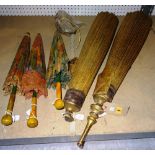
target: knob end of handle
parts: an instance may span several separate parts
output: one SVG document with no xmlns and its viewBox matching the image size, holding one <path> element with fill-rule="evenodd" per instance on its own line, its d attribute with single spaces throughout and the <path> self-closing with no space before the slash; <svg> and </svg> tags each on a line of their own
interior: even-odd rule
<svg viewBox="0 0 155 155">
<path fill-rule="evenodd" d="M 2 124 L 6 126 L 8 126 L 12 124 L 13 122 L 12 115 L 6 114 L 2 117 L 1 122 Z"/>
<path fill-rule="evenodd" d="M 38 120 L 35 118 L 29 118 L 27 122 L 27 126 L 30 128 L 34 128 L 38 126 Z"/>
</svg>

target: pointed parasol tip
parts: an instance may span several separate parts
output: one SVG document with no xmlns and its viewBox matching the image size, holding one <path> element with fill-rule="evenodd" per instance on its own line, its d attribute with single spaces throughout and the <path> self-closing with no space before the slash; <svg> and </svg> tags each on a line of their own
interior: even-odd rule
<svg viewBox="0 0 155 155">
<path fill-rule="evenodd" d="M 30 36 L 30 32 L 26 32 L 25 34 L 29 36 Z"/>
<path fill-rule="evenodd" d="M 39 33 L 37 33 L 37 36 L 41 36 L 41 34 Z"/>
<path fill-rule="evenodd" d="M 27 126 L 31 128 L 34 128 L 38 126 L 38 120 L 35 118 L 32 117 L 28 119 L 27 122 Z"/>
<path fill-rule="evenodd" d="M 82 141 L 78 142 L 77 145 L 80 149 L 83 149 L 85 141 L 80 142 Z"/>
<path fill-rule="evenodd" d="M 12 124 L 13 122 L 12 116 L 8 114 L 6 114 L 2 117 L 1 122 L 2 124 L 6 126 L 8 126 Z"/>
</svg>

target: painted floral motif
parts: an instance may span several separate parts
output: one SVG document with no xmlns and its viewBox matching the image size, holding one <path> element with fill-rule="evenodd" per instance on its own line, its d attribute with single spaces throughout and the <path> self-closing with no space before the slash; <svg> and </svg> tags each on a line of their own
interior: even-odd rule
<svg viewBox="0 0 155 155">
<path fill-rule="evenodd" d="M 23 38 L 18 49 L 15 57 L 12 64 L 8 74 L 4 83 L 3 86 L 4 93 L 7 94 L 11 93 L 13 86 L 17 86 L 17 92 L 20 92 L 21 90 L 21 82 L 25 67 L 26 67 L 28 58 L 30 51 L 30 37 L 28 32 Z"/>
<path fill-rule="evenodd" d="M 69 59 L 68 59 L 64 43 L 60 33 L 59 32 L 55 32 L 53 39 L 53 41 L 51 47 L 49 60 L 47 72 L 46 77 L 47 83 L 47 87 L 50 88 L 52 86 L 54 89 L 55 87 L 56 82 L 61 82 L 62 87 L 65 88 L 67 83 L 70 79 L 70 73 L 68 69 L 68 65 Z"/>
</svg>

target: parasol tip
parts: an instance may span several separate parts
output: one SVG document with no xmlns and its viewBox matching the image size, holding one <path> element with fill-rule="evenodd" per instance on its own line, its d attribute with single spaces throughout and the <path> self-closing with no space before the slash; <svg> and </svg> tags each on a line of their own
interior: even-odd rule
<svg viewBox="0 0 155 155">
<path fill-rule="evenodd" d="M 8 126 L 12 124 L 13 122 L 12 116 L 8 114 L 6 114 L 2 117 L 1 122 L 2 124 L 6 126 Z"/>
<path fill-rule="evenodd" d="M 57 99 L 54 104 L 55 108 L 58 110 L 64 109 L 64 104 L 63 100 L 59 99 Z"/>
<path fill-rule="evenodd" d="M 26 32 L 25 35 L 30 36 L 30 32 Z"/>
<path fill-rule="evenodd" d="M 81 141 L 77 143 L 77 146 L 81 149 L 83 149 L 85 141 Z"/>
<path fill-rule="evenodd" d="M 40 33 L 36 33 L 38 34 L 36 35 L 41 37 L 41 34 Z"/>
<path fill-rule="evenodd" d="M 34 128 L 38 126 L 38 120 L 36 118 L 30 117 L 32 118 L 29 118 L 27 122 L 27 126 L 31 128 Z"/>
</svg>

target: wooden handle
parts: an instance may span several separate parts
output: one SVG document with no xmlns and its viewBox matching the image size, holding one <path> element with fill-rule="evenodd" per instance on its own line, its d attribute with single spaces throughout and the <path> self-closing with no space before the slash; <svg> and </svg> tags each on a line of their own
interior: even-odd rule
<svg viewBox="0 0 155 155">
<path fill-rule="evenodd" d="M 56 84 L 56 97 L 61 99 L 62 97 L 62 91 L 61 84 L 62 83 L 58 82 Z"/>
<path fill-rule="evenodd" d="M 57 98 L 54 104 L 55 108 L 58 110 L 60 110 L 64 108 L 64 102 L 62 100 L 62 89 L 61 84 L 62 83 L 58 82 L 56 84 L 56 98 Z"/>
<path fill-rule="evenodd" d="M 29 118 L 27 122 L 27 126 L 31 128 L 36 128 L 34 127 L 38 126 L 37 113 L 37 92 L 35 91 L 33 91 L 32 101 L 31 108 L 31 112 Z"/>
<path fill-rule="evenodd" d="M 12 124 L 13 123 L 12 114 L 14 106 L 15 98 L 16 98 L 16 94 L 17 86 L 13 86 L 11 94 L 9 100 L 6 112 L 6 114 L 2 117 L 1 122 L 3 125 L 7 126 Z"/>
</svg>

